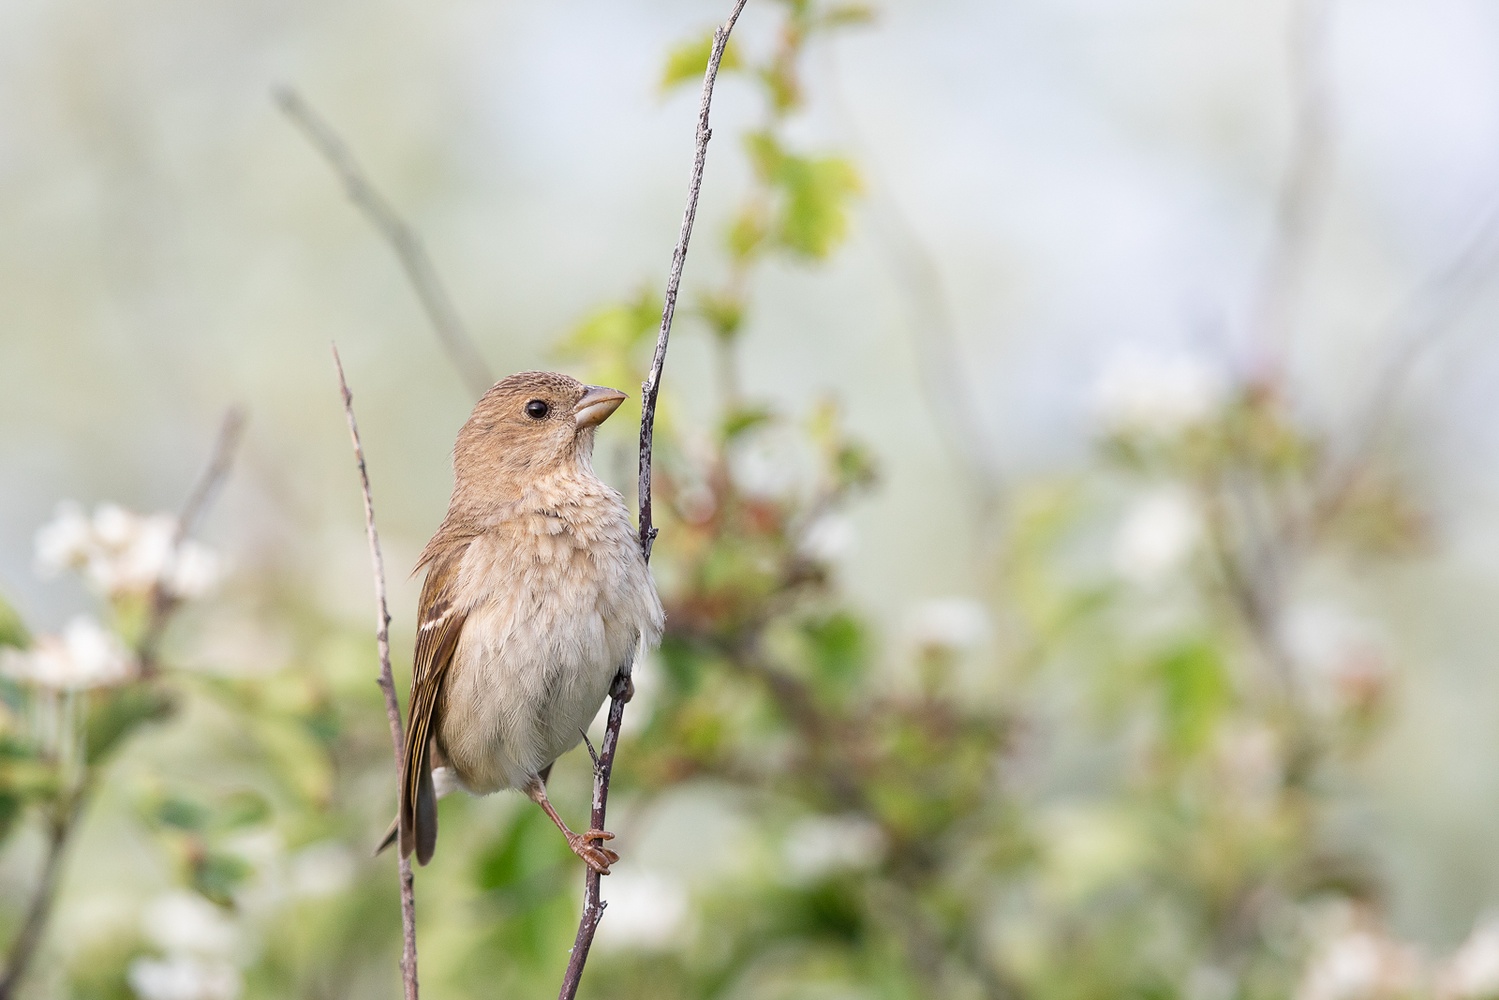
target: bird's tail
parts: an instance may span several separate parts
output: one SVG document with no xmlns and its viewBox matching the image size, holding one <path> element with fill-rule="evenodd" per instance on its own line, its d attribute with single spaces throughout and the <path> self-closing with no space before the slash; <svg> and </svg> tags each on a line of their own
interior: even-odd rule
<svg viewBox="0 0 1499 1000">
<path fill-rule="evenodd" d="M 430 797 L 419 794 L 418 798 L 417 819 L 417 826 L 429 825 L 435 829 L 435 803 L 460 786 L 450 767 L 439 766 L 431 770 L 430 776 L 424 784 L 431 792 Z M 397 815 L 372 853 L 377 856 L 397 842 L 399 838 L 400 815 Z M 430 847 L 427 852 L 427 858 L 422 858 L 418 852 L 421 863 L 425 864 L 430 855 Z"/>
</svg>

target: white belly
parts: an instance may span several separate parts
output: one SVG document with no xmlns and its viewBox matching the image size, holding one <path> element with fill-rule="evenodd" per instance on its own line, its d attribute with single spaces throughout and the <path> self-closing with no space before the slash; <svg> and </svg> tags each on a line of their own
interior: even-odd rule
<svg viewBox="0 0 1499 1000">
<path fill-rule="evenodd" d="M 445 684 L 437 739 L 447 762 L 465 789 L 477 795 L 522 786 L 576 744 L 606 698 L 614 676 L 632 665 L 643 624 L 634 576 L 588 573 L 580 579 L 566 557 L 557 563 L 529 565 L 502 595 L 473 609 L 467 617 Z"/>
</svg>

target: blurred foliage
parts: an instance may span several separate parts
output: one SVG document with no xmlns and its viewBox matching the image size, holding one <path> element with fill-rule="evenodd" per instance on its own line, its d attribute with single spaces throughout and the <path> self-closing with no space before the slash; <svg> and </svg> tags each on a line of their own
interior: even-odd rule
<svg viewBox="0 0 1499 1000">
<path fill-rule="evenodd" d="M 705 432 L 687 427 L 667 395 L 657 445 L 657 571 L 669 628 L 630 708 L 615 773 L 614 817 L 688 816 L 671 834 L 677 866 L 621 864 L 604 886 L 611 906 L 582 988 L 589 998 L 981 998 L 1195 1000 L 1499 995 L 1499 975 L 1461 980 L 1418 966 L 1384 926 L 1378 860 L 1337 829 L 1339 793 L 1386 718 L 1397 664 L 1376 635 L 1297 642 L 1297 579 L 1312 561 L 1396 558 L 1431 543 L 1420 503 L 1389 470 L 1334 457 L 1330 441 L 1298 423 L 1282 386 L 1226 381 L 1115 386 L 1094 462 L 1071 477 L 1015 485 L 990 594 L 919 607 L 907 627 L 869 620 L 840 593 L 836 571 L 854 503 L 879 484 L 876 456 L 848 434 L 832 399 L 790 409 L 753 396 L 737 380 L 757 271 L 773 259 L 804 266 L 829 259 L 848 237 L 861 181 L 837 153 L 800 148 L 789 128 L 807 102 L 802 73 L 808 45 L 871 18 L 864 6 L 784 0 L 770 51 L 730 50 L 723 71 L 759 90 L 766 114 L 742 142 L 752 179 L 724 234 L 724 278 L 692 293 L 689 315 L 717 352 L 719 413 Z M 142 668 L 124 679 L 71 691 L 0 677 L 0 842 L 24 862 L 39 853 L 37 834 L 68 828 L 96 795 L 124 805 L 133 831 L 154 845 L 166 894 L 55 953 L 31 994 L 84 998 L 395 997 L 399 921 L 390 861 L 366 858 L 394 798 L 388 742 L 368 635 L 321 613 L 305 582 L 269 574 L 232 595 L 289 637 L 287 655 L 256 657 L 253 669 L 185 669 L 166 657 L 144 669 L 155 618 L 179 610 L 156 591 L 108 596 L 105 610 Z M 514 797 L 478 801 L 444 800 L 442 851 L 418 877 L 423 983 L 430 996 L 545 996 L 556 987 L 576 925 L 581 868 L 540 811 Z M 649 291 L 590 311 L 558 344 L 559 354 L 601 383 L 632 384 L 647 364 L 662 303 Z M 699 80 L 709 50 L 700 34 L 670 52 L 661 82 L 667 88 Z M 558 803 L 584 801 L 588 767 L 569 758 L 552 778 Z M 33 644 L 14 612 L 0 603 L 0 648 Z M 0 933 L 15 935 L 31 889 L 0 902 Z"/>
</svg>

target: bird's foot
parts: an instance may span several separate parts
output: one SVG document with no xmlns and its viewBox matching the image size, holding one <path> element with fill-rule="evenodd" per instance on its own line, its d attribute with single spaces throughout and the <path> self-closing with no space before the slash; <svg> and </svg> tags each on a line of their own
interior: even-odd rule
<svg viewBox="0 0 1499 1000">
<path fill-rule="evenodd" d="M 569 833 L 567 838 L 571 850 L 585 862 L 589 868 L 601 875 L 610 874 L 610 866 L 619 860 L 619 854 L 596 842 L 614 839 L 614 834 L 607 831 L 593 829 L 581 834 Z"/>
</svg>

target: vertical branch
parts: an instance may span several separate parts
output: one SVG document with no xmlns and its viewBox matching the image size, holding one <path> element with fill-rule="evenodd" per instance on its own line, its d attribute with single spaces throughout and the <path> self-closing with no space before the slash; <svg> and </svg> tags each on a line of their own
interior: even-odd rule
<svg viewBox="0 0 1499 1000">
<path fill-rule="evenodd" d="M 333 353 L 343 403 L 362 489 L 367 536 L 370 549 L 377 607 L 377 645 L 380 668 L 378 683 L 384 695 L 398 775 L 402 771 L 404 749 L 400 711 L 393 681 L 390 657 L 389 630 L 390 616 L 388 609 L 383 561 L 375 524 L 371 490 L 365 459 L 349 390 L 336 346 Z M 403 932 L 402 970 L 405 1000 L 418 1000 L 418 987 L 413 876 L 409 858 L 397 851 Z"/>
<path fill-rule="evenodd" d="M 301 130 L 339 176 L 349 198 L 392 247 L 442 345 L 461 378 L 477 398 L 494 383 L 490 370 L 467 332 L 419 237 L 370 183 L 353 154 L 337 133 L 291 88 L 277 88 L 274 96 L 281 109 Z"/>
<path fill-rule="evenodd" d="M 700 195 L 708 145 L 711 138 L 710 113 L 714 85 L 729 37 L 748 0 L 737 0 L 728 18 L 715 32 L 704 76 L 697 122 L 695 153 L 684 216 L 669 271 L 658 338 L 649 374 L 642 386 L 642 407 L 639 461 L 639 540 L 643 556 L 648 563 L 657 531 L 652 521 L 651 485 L 655 410 L 682 275 Z M 593 829 L 604 829 L 612 766 L 625 707 L 633 688 L 629 678 L 621 673 L 614 681 L 605 735 L 596 764 L 591 819 Z M 601 876 L 590 869 L 586 874 L 584 908 L 558 1000 L 575 1000 L 587 958 L 605 907 L 601 894 Z"/>
<path fill-rule="evenodd" d="M 657 531 L 652 522 L 651 476 L 655 409 L 684 265 L 701 190 L 708 143 L 711 137 L 709 118 L 715 80 L 729 36 L 748 0 L 737 0 L 727 21 L 715 31 L 713 45 L 705 72 L 697 122 L 695 155 L 685 210 L 677 244 L 674 251 L 664 299 L 662 318 L 650 371 L 642 387 L 642 406 L 638 497 L 640 510 L 639 534 L 642 551 L 648 561 Z"/>
</svg>

